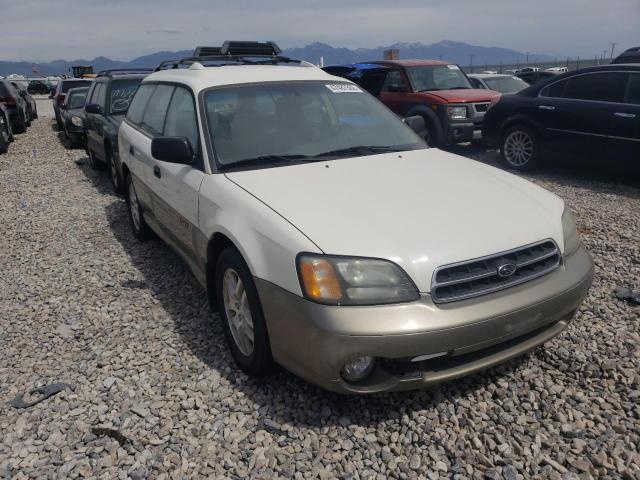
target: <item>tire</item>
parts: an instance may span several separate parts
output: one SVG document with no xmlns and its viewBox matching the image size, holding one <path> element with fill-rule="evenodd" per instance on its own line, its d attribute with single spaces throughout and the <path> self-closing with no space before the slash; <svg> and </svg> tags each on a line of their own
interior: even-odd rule
<svg viewBox="0 0 640 480">
<path fill-rule="evenodd" d="M 538 166 L 539 160 L 539 153 L 540 147 L 537 135 L 532 129 L 524 125 L 515 125 L 507 130 L 502 137 L 500 147 L 500 154 L 502 163 L 508 168 L 518 171 L 528 171 L 533 169 Z"/>
<path fill-rule="evenodd" d="M 217 261 L 215 273 L 215 294 L 228 346 L 237 365 L 246 373 L 255 377 L 262 377 L 268 374 L 272 369 L 274 364 L 271 352 L 268 334 L 261 305 L 251 273 L 240 253 L 235 248 L 229 247 L 222 251 Z"/>
<path fill-rule="evenodd" d="M 92 170 L 105 170 L 106 166 L 105 163 L 100 160 L 98 160 L 93 151 L 89 151 L 89 164 Z"/>
<path fill-rule="evenodd" d="M 18 120 L 16 120 L 14 129 L 16 133 L 22 133 L 26 132 L 27 128 L 26 117 L 26 112 L 23 111 Z"/>
<path fill-rule="evenodd" d="M 114 193 L 118 194 L 122 194 L 124 191 L 124 187 L 122 177 L 120 173 L 117 168 L 114 157 L 111 151 L 107 149 L 107 165 L 109 170 L 110 178 Z"/>
<path fill-rule="evenodd" d="M 145 241 L 151 238 L 152 234 L 151 230 L 144 219 L 142 209 L 138 201 L 131 175 L 127 175 L 125 180 L 126 190 L 126 195 L 125 195 L 129 220 L 131 230 L 135 238 L 141 241 Z"/>
<path fill-rule="evenodd" d="M 425 118 L 426 134 L 424 138 L 425 141 L 429 147 L 437 148 L 442 145 L 442 140 L 440 137 L 439 131 L 436 125 L 433 124 L 433 122 Z"/>
</svg>

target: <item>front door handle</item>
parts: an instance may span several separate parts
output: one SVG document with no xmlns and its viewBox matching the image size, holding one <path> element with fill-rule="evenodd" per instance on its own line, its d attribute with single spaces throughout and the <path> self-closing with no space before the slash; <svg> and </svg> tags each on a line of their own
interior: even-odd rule
<svg viewBox="0 0 640 480">
<path fill-rule="evenodd" d="M 551 111 L 555 110 L 555 108 L 554 106 L 546 105 L 540 105 L 538 108 L 542 110 L 547 110 Z"/>
<path fill-rule="evenodd" d="M 153 171 L 154 175 L 158 178 L 161 178 L 161 171 L 159 167 L 158 166 L 154 166 Z"/>
<path fill-rule="evenodd" d="M 631 113 L 617 112 L 613 114 L 618 117 L 630 119 L 636 118 L 636 114 Z"/>
<path fill-rule="evenodd" d="M 133 145 L 130 145 L 129 147 L 129 151 L 131 155 L 135 155 L 135 151 Z"/>
</svg>

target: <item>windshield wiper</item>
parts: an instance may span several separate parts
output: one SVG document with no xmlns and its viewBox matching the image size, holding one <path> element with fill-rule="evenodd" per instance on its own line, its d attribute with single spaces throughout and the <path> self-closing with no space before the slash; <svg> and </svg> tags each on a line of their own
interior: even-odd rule
<svg viewBox="0 0 640 480">
<path fill-rule="evenodd" d="M 288 164 L 307 159 L 311 157 L 305 155 L 297 154 L 293 155 L 264 155 L 240 160 L 224 165 L 227 168 L 231 168 L 241 166 L 270 166 L 276 164 Z"/>
<path fill-rule="evenodd" d="M 314 156 L 313 158 L 336 156 L 348 155 L 355 154 L 365 155 L 370 154 L 392 152 L 404 151 L 405 149 L 397 147 L 381 146 L 374 146 L 362 145 L 360 146 L 354 146 L 330 151 L 321 153 Z"/>
</svg>

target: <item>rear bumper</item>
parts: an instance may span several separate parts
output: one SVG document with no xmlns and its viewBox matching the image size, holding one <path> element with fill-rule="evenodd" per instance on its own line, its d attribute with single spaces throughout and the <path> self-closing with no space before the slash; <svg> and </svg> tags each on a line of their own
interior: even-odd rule
<svg viewBox="0 0 640 480">
<path fill-rule="evenodd" d="M 434 304 L 428 295 L 423 295 L 420 300 L 406 304 L 366 307 L 333 307 L 312 303 L 267 281 L 255 279 L 263 308 L 275 360 L 297 375 L 324 388 L 344 393 L 367 393 L 418 388 L 453 379 L 484 369 L 520 355 L 560 333 L 569 323 L 587 292 L 592 280 L 593 264 L 590 255 L 582 248 L 564 260 L 561 266 L 554 272 L 525 284 L 482 297 L 441 305 Z M 340 371 L 345 363 L 359 356 L 372 356 L 378 359 L 372 374 L 361 383 L 349 383 L 341 378 Z M 415 357 L 441 353 L 437 358 L 416 362 L 410 361 Z"/>
</svg>

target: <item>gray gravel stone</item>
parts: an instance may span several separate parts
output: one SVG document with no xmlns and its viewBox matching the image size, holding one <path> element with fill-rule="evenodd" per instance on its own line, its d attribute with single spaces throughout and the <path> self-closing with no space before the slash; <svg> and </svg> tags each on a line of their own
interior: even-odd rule
<svg viewBox="0 0 640 480">
<path fill-rule="evenodd" d="M 613 286 L 624 285 L 640 290 L 640 189 L 625 179 L 611 180 L 593 172 L 549 170 L 524 176 L 563 197 L 572 210 L 584 242 L 596 260 L 594 284 L 575 319 L 563 334 L 522 358 L 496 368 L 428 390 L 361 397 L 342 397 L 320 390 L 283 371 L 259 382 L 242 375 L 230 358 L 217 315 L 210 313 L 204 292 L 179 257 L 157 239 L 141 244 L 130 235 L 124 200 L 112 194 L 107 176 L 73 161 L 86 158 L 82 150 L 65 149 L 48 119 L 40 118 L 0 159 L 0 478 L 150 478 L 167 480 L 181 478 L 402 478 L 461 478 L 640 479 L 640 401 L 640 310 L 612 295 Z M 18 411 L 7 404 L 17 394 L 54 381 L 74 383 L 76 391 L 65 391 L 29 409 Z M 450 149 L 494 165 L 496 154 L 461 145 Z M 115 439 L 90 433 L 95 426 L 120 432 L 126 440 L 122 446 Z"/>
</svg>

